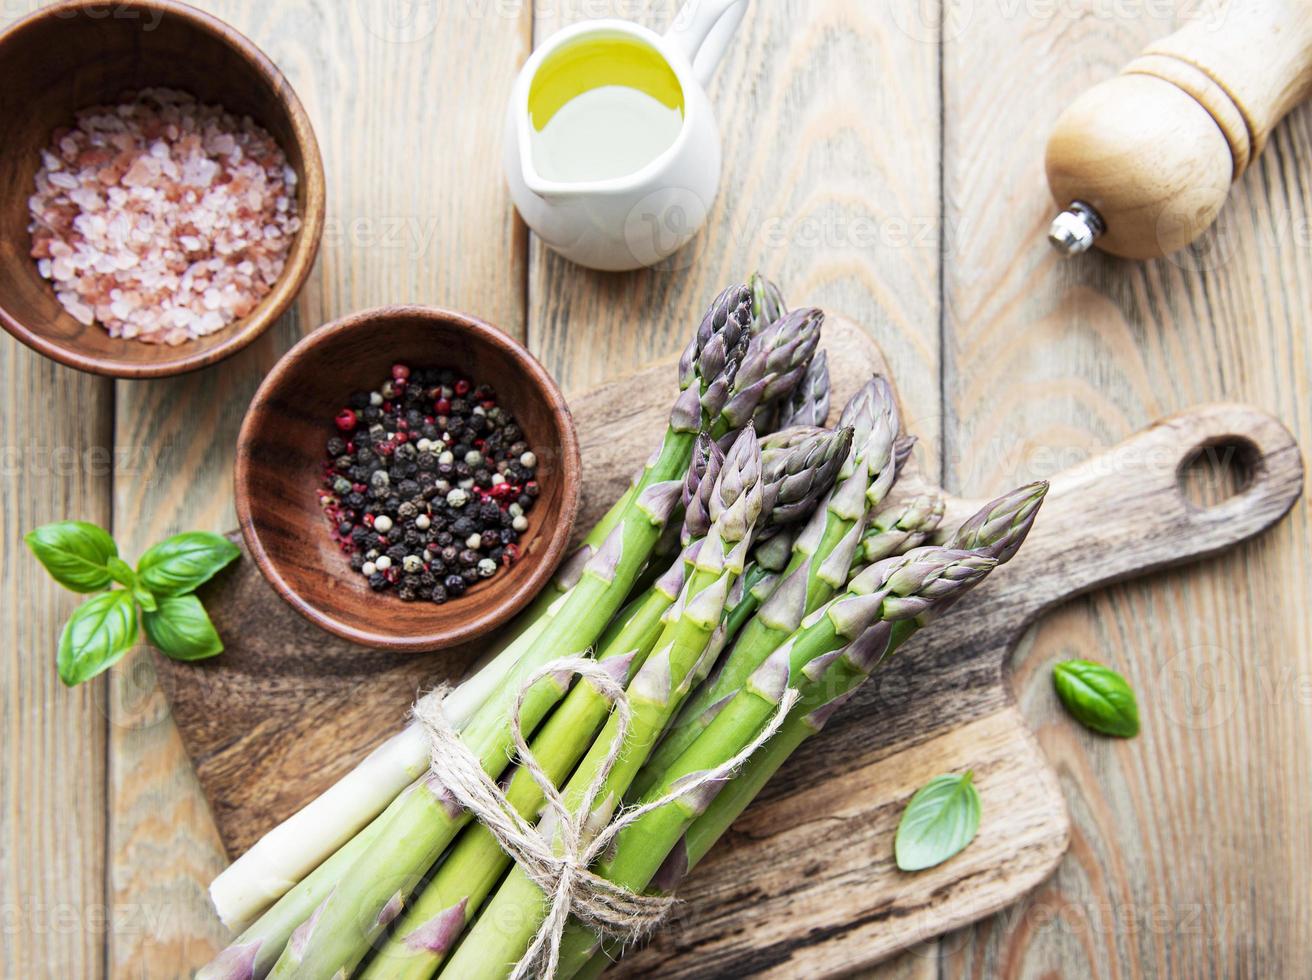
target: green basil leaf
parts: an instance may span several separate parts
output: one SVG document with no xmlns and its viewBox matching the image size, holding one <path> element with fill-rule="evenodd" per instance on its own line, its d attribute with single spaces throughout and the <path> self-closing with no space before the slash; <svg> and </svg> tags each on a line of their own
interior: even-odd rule
<svg viewBox="0 0 1312 980">
<path fill-rule="evenodd" d="M 936 866 L 964 849 L 977 834 L 981 816 L 981 801 L 973 782 L 973 774 L 968 770 L 964 775 L 947 774 L 936 777 L 914 794 L 903 813 L 895 838 L 895 856 L 898 867 L 904 871 L 917 871 Z"/>
<path fill-rule="evenodd" d="M 199 599 L 192 595 L 159 598 L 157 611 L 142 612 L 142 620 L 145 632 L 152 645 L 175 660 L 189 661 L 203 659 L 217 655 L 223 650 L 223 644 Z"/>
<path fill-rule="evenodd" d="M 111 575 L 107 567 L 108 560 L 117 556 L 117 547 L 108 533 L 95 525 L 78 521 L 65 521 L 43 525 L 28 533 L 24 539 L 29 549 L 58 583 L 75 592 L 90 593 L 106 588 L 111 583 Z"/>
<path fill-rule="evenodd" d="M 78 608 L 64 627 L 58 647 L 57 664 L 60 678 L 68 687 L 83 683 L 107 669 L 123 657 L 137 641 L 138 629 L 135 609 L 129 592 L 116 590 L 93 597 Z"/>
<path fill-rule="evenodd" d="M 239 549 L 222 536 L 207 532 L 187 532 L 172 537 L 148 550 L 138 563 L 137 574 L 141 581 L 157 598 L 182 595 L 192 592 L 240 555 Z"/>
<path fill-rule="evenodd" d="M 1111 669 L 1095 662 L 1079 660 L 1058 663 L 1053 670 L 1053 683 L 1059 697 L 1070 714 L 1087 728 L 1107 735 L 1129 738 L 1138 734 L 1140 726 L 1136 697 L 1132 689 L 1122 676 Z"/>
</svg>

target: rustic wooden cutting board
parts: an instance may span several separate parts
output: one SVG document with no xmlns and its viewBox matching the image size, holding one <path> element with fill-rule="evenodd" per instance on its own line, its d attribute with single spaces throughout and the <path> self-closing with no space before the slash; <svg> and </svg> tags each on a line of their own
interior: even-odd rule
<svg viewBox="0 0 1312 980">
<path fill-rule="evenodd" d="M 1170 418 L 1058 476 L 1025 549 L 933 628 L 921 633 L 817 738 L 803 748 L 683 887 L 684 904 L 652 944 L 624 961 L 628 975 L 696 976 L 715 975 L 822 976 L 850 970 L 987 915 L 1023 895 L 1051 872 L 1068 845 L 1068 820 L 1058 784 L 1011 697 L 1005 674 L 1008 654 L 1033 618 L 1071 597 L 1117 580 L 1209 556 L 1262 532 L 1286 513 L 1301 493 L 1304 466 L 1294 439 L 1278 421 L 1247 406 L 1213 405 Z M 316 629 L 277 598 L 248 560 L 207 586 L 203 597 L 228 648 L 222 657 L 199 665 L 159 660 L 161 678 L 226 846 L 234 856 L 338 777 L 399 725 L 417 690 L 460 676 L 479 654 L 474 647 L 425 656 L 382 653 L 352 646 Z M 579 528 L 587 528 L 615 498 L 659 435 L 674 385 L 672 366 L 663 364 L 571 399 L 583 447 L 586 489 Z M 900 811 L 916 788 L 936 774 L 973 768 L 985 811 L 979 836 L 963 853 L 936 869 L 910 876 L 895 869 L 891 844 Z M 831 317 L 826 330 L 837 408 L 884 361 L 872 341 L 852 323 Z M 1220 446 L 1248 477 L 1240 493 L 1206 510 L 1192 504 L 1183 491 L 1179 474 L 1199 452 Z M 952 498 L 947 520 L 964 519 L 978 503 Z M 899 485 L 902 493 L 923 485 L 913 460 Z"/>
</svg>

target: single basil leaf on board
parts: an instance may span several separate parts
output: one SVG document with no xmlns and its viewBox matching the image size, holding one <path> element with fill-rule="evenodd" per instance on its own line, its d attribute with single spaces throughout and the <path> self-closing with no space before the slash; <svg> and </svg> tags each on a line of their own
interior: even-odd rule
<svg viewBox="0 0 1312 980">
<path fill-rule="evenodd" d="M 64 627 L 58 647 L 57 664 L 61 679 L 68 687 L 83 683 L 112 666 L 137 643 L 138 629 L 135 608 L 130 594 L 123 590 L 116 590 L 92 597 L 77 609 Z"/>
<path fill-rule="evenodd" d="M 1126 738 L 1137 735 L 1140 728 L 1137 700 L 1132 689 L 1122 676 L 1111 669 L 1098 663 L 1082 660 L 1060 662 L 1053 668 L 1053 683 L 1059 697 L 1070 714 L 1084 726 L 1102 734 Z"/>
<path fill-rule="evenodd" d="M 895 838 L 895 856 L 898 867 L 904 871 L 918 871 L 939 865 L 965 848 L 977 835 L 981 817 L 981 801 L 973 782 L 973 773 L 968 771 L 962 775 L 948 774 L 936 777 L 915 793 L 903 813 Z"/>
<path fill-rule="evenodd" d="M 138 578 L 157 598 L 182 595 L 192 592 L 240 555 L 240 550 L 221 535 L 205 532 L 186 532 L 172 537 L 149 549 L 140 559 L 137 570 Z"/>
<path fill-rule="evenodd" d="M 112 579 L 107 565 L 111 558 L 116 558 L 118 553 L 116 544 L 107 532 L 93 524 L 79 521 L 65 521 L 43 525 L 28 533 L 24 539 L 29 549 L 57 582 L 72 591 L 86 593 L 98 591 L 108 586 Z"/>
<path fill-rule="evenodd" d="M 200 660 L 222 653 L 223 644 L 199 599 L 192 595 L 158 598 L 156 611 L 143 611 L 142 620 L 145 632 L 150 643 L 172 659 L 185 661 Z"/>
</svg>

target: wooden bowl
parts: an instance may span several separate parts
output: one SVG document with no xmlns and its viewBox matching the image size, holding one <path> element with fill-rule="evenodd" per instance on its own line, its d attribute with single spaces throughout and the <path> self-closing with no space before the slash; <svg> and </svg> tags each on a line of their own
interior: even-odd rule
<svg viewBox="0 0 1312 980">
<path fill-rule="evenodd" d="M 546 584 L 567 550 L 580 501 L 581 461 L 573 419 L 554 380 L 523 346 L 487 323 L 459 313 L 425 307 L 396 306 L 356 314 L 316 330 L 285 354 L 261 385 L 245 417 L 238 439 L 235 486 L 237 514 L 248 549 L 266 578 L 286 601 L 317 625 L 343 638 L 371 647 L 414 652 L 436 650 L 470 640 L 505 623 Z M 537 477 L 541 490 L 520 543 L 521 560 L 444 605 L 403 601 L 392 592 L 374 593 L 335 543 L 318 499 L 328 438 L 338 434 L 332 421 L 352 392 L 376 387 L 399 361 L 414 367 L 450 367 L 496 389 L 501 404 L 516 417 L 538 458 Z"/>
<path fill-rule="evenodd" d="M 284 76 L 252 42 L 218 19 L 172 0 L 76 0 L 43 8 L 0 32 L 0 130 L 5 136 L 0 162 L 0 324 L 26 345 L 68 366 L 105 375 L 134 378 L 174 375 L 213 364 L 250 344 L 286 310 L 310 273 L 323 230 L 325 204 L 322 160 L 308 117 Z M 98 322 L 86 327 L 65 312 L 31 258 L 28 203 L 42 150 L 57 127 L 72 124 L 76 111 L 97 104 L 114 104 L 126 93 L 153 85 L 177 88 L 238 115 L 249 115 L 276 138 L 299 177 L 297 198 L 302 223 L 279 282 L 248 316 L 213 334 L 173 347 L 112 338 Z"/>
</svg>

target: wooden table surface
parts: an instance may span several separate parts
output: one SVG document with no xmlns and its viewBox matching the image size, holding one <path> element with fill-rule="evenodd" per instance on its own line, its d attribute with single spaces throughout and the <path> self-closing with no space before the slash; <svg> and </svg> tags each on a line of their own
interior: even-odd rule
<svg viewBox="0 0 1312 980">
<path fill-rule="evenodd" d="M 706 231 L 664 270 L 627 275 L 592 274 L 554 257 L 517 222 L 500 175 L 501 114 L 515 72 L 537 38 L 585 16 L 626 15 L 663 29 L 676 0 L 208 0 L 204 5 L 255 39 L 290 77 L 317 127 L 329 178 L 329 221 L 320 262 L 291 315 L 251 348 L 216 368 L 172 381 L 116 383 L 58 367 L 3 336 L 0 363 L 5 488 L 0 770 L 0 975 L 8 977 L 181 977 L 208 958 L 225 936 L 206 904 L 205 885 L 223 867 L 222 851 L 144 649 L 102 679 L 73 691 L 61 687 L 52 664 L 59 628 L 77 600 L 45 579 L 20 543 L 26 529 L 71 516 L 110 526 L 128 556 L 176 530 L 232 528 L 231 458 L 236 431 L 257 381 L 297 338 L 331 317 L 378 304 L 422 301 L 472 311 L 524 339 L 566 387 L 578 388 L 675 349 L 718 287 L 761 267 L 793 298 L 850 314 L 870 330 L 891 358 L 926 468 L 954 492 L 985 493 L 1049 474 L 1173 410 L 1212 400 L 1248 401 L 1282 416 L 1307 450 L 1312 447 L 1312 360 L 1305 321 L 1312 310 L 1312 109 L 1296 111 L 1234 191 L 1209 252 L 1138 265 L 1092 256 L 1063 264 L 1042 240 L 1051 209 L 1042 175 L 1042 151 L 1049 125 L 1069 101 L 1178 22 L 1166 2 L 923 0 L 757 0 L 711 90 L 726 142 L 724 186 Z M 1312 791 L 1307 760 L 1312 757 L 1312 525 L 1306 500 L 1271 534 L 1231 555 L 1079 600 L 1035 626 L 1013 662 L 1014 693 L 1061 778 L 1073 822 L 1072 848 L 1057 874 L 1022 904 L 880 967 L 877 976 L 1305 976 L 1312 953 Z M 1145 731 L 1128 743 L 1092 737 L 1065 719 L 1050 690 L 1050 665 L 1068 657 L 1100 658 L 1124 672 L 1140 693 Z M 1225 492 L 1224 471 L 1196 475 L 1202 497 Z M 20 0 L 0 7 L 5 22 L 38 5 Z"/>
</svg>

